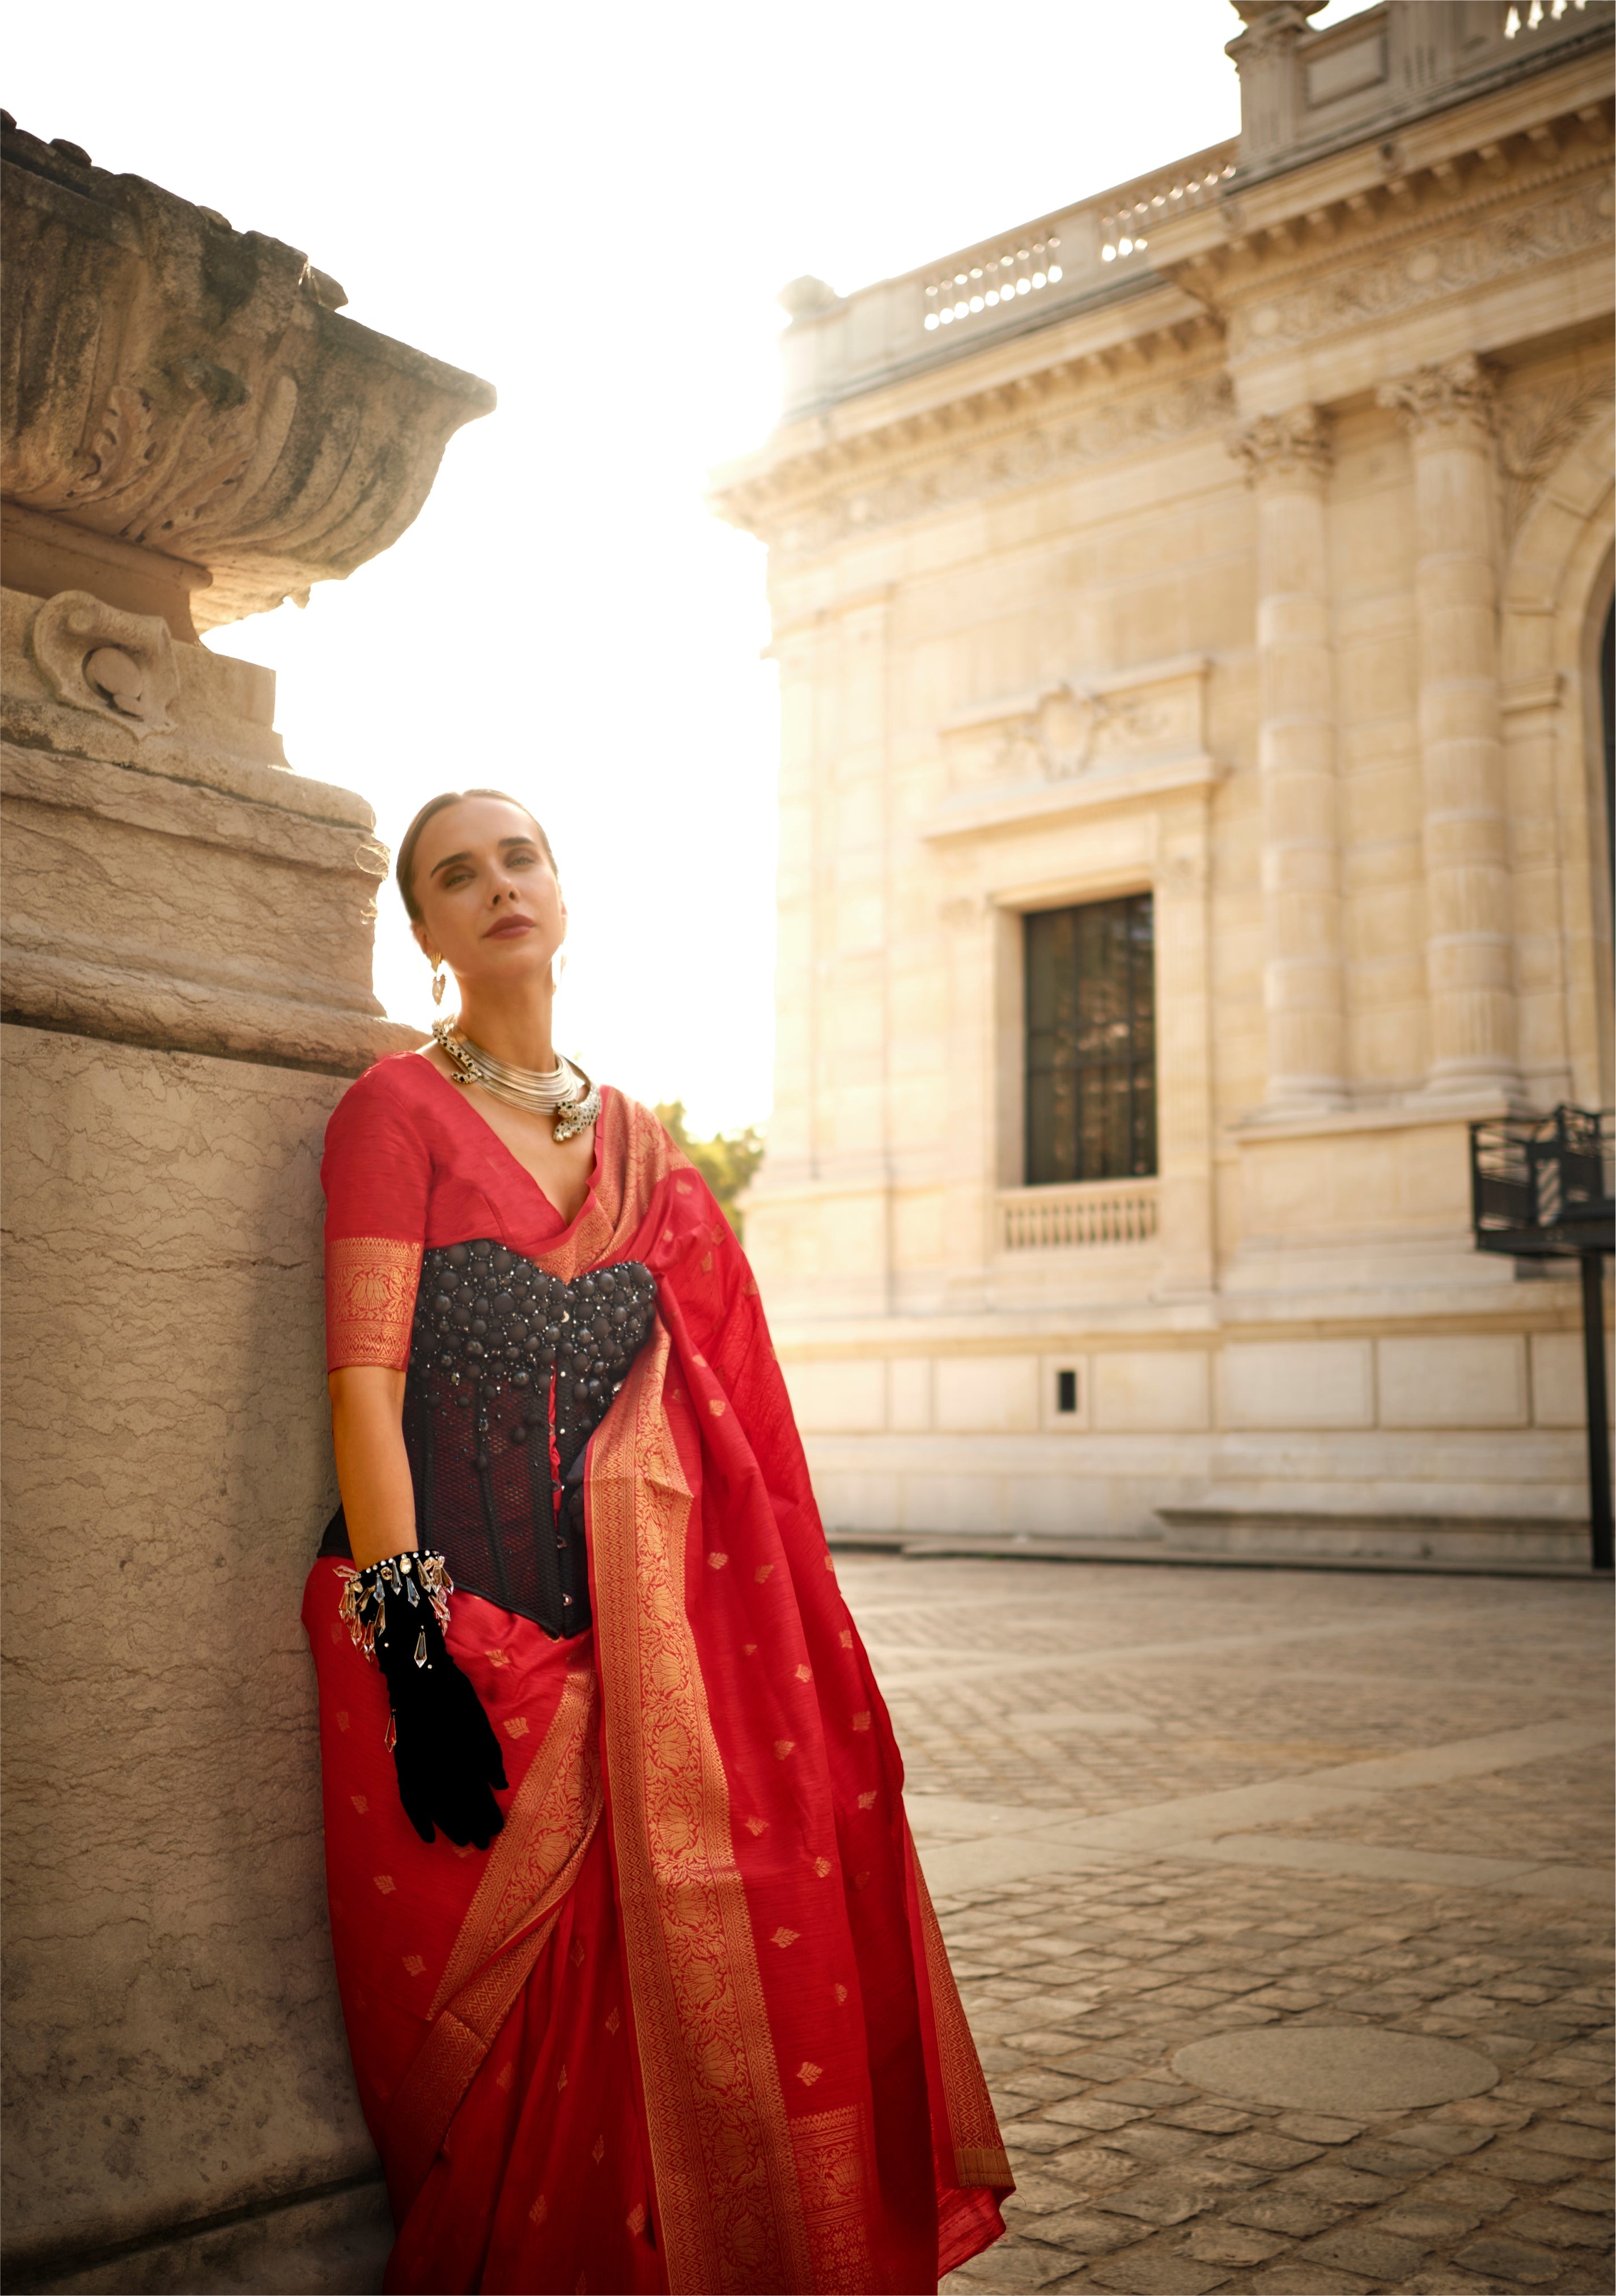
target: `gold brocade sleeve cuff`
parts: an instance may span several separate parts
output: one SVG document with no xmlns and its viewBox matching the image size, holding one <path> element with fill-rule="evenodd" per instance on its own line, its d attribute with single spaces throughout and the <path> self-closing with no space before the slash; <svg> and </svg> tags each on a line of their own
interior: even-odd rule
<svg viewBox="0 0 1616 2296">
<path fill-rule="evenodd" d="M 327 1241 L 326 1250 L 326 1319 L 328 1370 L 373 1365 L 400 1370 L 407 1369 L 414 1314 L 423 1252 L 422 1243 L 386 1237 L 355 1236 Z"/>
</svg>

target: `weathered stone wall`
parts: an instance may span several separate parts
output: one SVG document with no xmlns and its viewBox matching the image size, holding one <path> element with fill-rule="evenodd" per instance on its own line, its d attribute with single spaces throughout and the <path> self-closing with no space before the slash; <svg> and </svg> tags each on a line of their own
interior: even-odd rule
<svg viewBox="0 0 1616 2296">
<path fill-rule="evenodd" d="M 5 2128 L 1 2158 L 9 2287 L 349 2291 L 377 2285 L 390 2227 L 347 2059 L 326 1932 L 312 1677 L 299 1614 L 302 1583 L 335 1496 L 323 1377 L 319 1159 L 326 1119 L 349 1078 L 417 1037 L 384 1021 L 370 984 L 375 892 L 388 864 L 365 800 L 289 771 L 274 726 L 272 675 L 202 648 L 195 632 L 272 604 L 387 547 L 419 511 L 449 433 L 493 402 L 488 387 L 340 317 L 340 291 L 295 250 L 6 127 L 4 589 L 0 594 L 0 937 L 4 995 L 4 1396 Z"/>
<path fill-rule="evenodd" d="M 298 1612 L 302 1580 L 335 1489 L 323 1406 L 318 1144 L 342 1082 L 324 1076 L 8 1026 L 4 1031 L 7 1398 L 7 2082 L 16 2107 L 5 2149 L 10 2238 L 18 2250 L 90 2248 L 366 2169 L 373 2157 L 353 2095 L 329 1965 L 310 1671 Z"/>
</svg>

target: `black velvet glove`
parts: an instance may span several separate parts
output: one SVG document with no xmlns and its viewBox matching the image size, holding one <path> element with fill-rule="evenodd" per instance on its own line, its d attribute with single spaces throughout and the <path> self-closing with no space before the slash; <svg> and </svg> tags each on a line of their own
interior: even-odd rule
<svg viewBox="0 0 1616 2296">
<path fill-rule="evenodd" d="M 447 1652 L 444 1633 L 452 1584 L 442 1555 L 431 1552 L 401 1554 L 363 1570 L 347 1583 L 340 1608 L 358 1642 L 374 1657 L 387 1682 L 392 1718 L 390 1734 L 403 1808 L 424 1843 L 434 1841 L 434 1822 L 456 1845 L 485 1849 L 504 1823 L 490 1788 L 507 1784 L 499 1745 L 476 1692 Z"/>
</svg>

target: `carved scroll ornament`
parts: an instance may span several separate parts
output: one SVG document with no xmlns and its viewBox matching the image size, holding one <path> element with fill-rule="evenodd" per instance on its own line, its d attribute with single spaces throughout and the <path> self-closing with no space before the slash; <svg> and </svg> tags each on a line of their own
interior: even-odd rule
<svg viewBox="0 0 1616 2296">
<path fill-rule="evenodd" d="M 171 728 L 170 707 L 178 695 L 179 680 L 171 634 L 164 619 L 123 612 L 86 592 L 66 590 L 45 603 L 34 619 L 30 641 L 35 661 L 54 695 L 68 706 L 114 716 L 138 737 Z"/>
</svg>

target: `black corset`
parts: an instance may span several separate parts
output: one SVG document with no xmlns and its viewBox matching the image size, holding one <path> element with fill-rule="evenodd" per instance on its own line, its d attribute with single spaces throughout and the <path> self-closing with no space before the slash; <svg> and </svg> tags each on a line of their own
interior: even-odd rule
<svg viewBox="0 0 1616 2296">
<path fill-rule="evenodd" d="M 482 1239 L 425 1251 L 416 1300 L 404 1406 L 404 1431 L 414 1487 L 418 1543 L 445 1553 L 455 1585 L 532 1619 L 554 1637 L 582 1633 L 591 1623 L 581 1512 L 564 1504 L 562 1487 L 650 1333 L 656 1309 L 656 1281 L 640 1262 L 624 1262 L 564 1282 L 499 1243 Z M 321 1552 L 346 1551 L 346 1528 L 338 1516 Z"/>
</svg>

